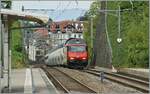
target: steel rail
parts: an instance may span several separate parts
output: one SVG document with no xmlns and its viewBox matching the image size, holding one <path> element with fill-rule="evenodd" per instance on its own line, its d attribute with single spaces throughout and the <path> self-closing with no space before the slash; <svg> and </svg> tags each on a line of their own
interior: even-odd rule
<svg viewBox="0 0 150 94">
<path fill-rule="evenodd" d="M 136 78 L 132 76 L 133 77 L 122 74 L 115 73 L 109 72 L 104 72 L 105 74 L 112 75 L 117 76 L 115 77 L 125 78 L 125 79 L 133 81 L 138 82 L 144 85 L 149 86 L 149 82 L 146 80 L 138 79 L 138 77 L 136 77 Z M 102 71 L 94 70 L 89 70 L 92 71 L 100 73 Z"/>
<path fill-rule="evenodd" d="M 98 93 L 96 91 L 84 84 L 80 81 L 67 74 L 59 69 L 55 68 L 53 68 L 57 70 L 68 77 L 72 79 L 78 83 L 83 86 L 89 90 L 94 93 Z"/>
<path fill-rule="evenodd" d="M 118 74 L 106 72 L 104 70 L 104 78 L 108 79 L 121 84 L 134 88 L 138 90 L 146 93 L 149 92 L 149 86 L 148 88 L 149 84 L 148 83 L 150 82 L 142 81 L 143 80 L 133 78 Z M 85 70 L 83 71 L 94 75 L 100 77 L 100 72 L 102 71 L 92 70 Z"/>
<path fill-rule="evenodd" d="M 60 81 L 58 81 L 56 77 L 48 71 L 49 70 L 43 67 L 42 68 L 46 73 L 48 76 L 50 80 L 51 77 L 54 81 L 55 83 L 56 81 L 57 85 L 59 85 L 64 92 L 64 93 L 68 93 L 69 94 L 71 92 L 63 85 L 62 85 Z"/>
</svg>

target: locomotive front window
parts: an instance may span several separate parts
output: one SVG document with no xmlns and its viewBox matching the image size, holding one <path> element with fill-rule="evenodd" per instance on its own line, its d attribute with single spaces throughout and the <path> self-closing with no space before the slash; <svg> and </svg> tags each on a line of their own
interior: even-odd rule
<svg viewBox="0 0 150 94">
<path fill-rule="evenodd" d="M 69 46 L 69 51 L 74 52 L 79 52 L 86 51 L 86 50 L 85 46 Z"/>
</svg>

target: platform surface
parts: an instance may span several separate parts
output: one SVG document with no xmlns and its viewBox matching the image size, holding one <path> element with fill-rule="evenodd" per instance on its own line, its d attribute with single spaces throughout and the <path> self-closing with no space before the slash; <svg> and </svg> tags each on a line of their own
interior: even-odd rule
<svg viewBox="0 0 150 94">
<path fill-rule="evenodd" d="M 23 69 L 13 69 L 12 72 L 11 85 L 10 83 L 11 87 L 11 93 L 9 94 L 33 94 L 31 93 L 36 94 L 58 94 L 58 92 L 52 83 L 48 78 L 42 69 L 38 68 L 34 68 L 30 69 L 31 68 L 27 68 Z"/>
<path fill-rule="evenodd" d="M 12 85 L 11 93 L 23 93 L 24 91 L 24 86 L 26 75 L 26 69 L 17 69 L 19 70 L 14 69 L 13 71 L 12 69 L 12 73 L 11 77 L 12 75 L 11 82 L 11 87 Z"/>
</svg>

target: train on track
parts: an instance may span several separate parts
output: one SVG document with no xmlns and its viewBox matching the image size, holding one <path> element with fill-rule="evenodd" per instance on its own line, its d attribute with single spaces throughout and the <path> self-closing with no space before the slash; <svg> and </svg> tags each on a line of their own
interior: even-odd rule
<svg viewBox="0 0 150 94">
<path fill-rule="evenodd" d="M 51 66 L 56 65 L 60 65 L 76 68 L 85 68 L 88 64 L 88 51 L 86 43 L 83 39 L 77 38 L 71 38 L 67 40 L 66 41 L 64 44 L 62 44 L 51 50 L 44 56 L 44 61 L 46 65 L 50 65 Z"/>
</svg>

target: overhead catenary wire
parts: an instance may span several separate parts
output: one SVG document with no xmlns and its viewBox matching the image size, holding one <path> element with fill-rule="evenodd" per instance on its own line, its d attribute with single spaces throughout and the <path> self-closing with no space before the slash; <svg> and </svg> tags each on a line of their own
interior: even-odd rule
<svg viewBox="0 0 150 94">
<path fill-rule="evenodd" d="M 70 5 L 71 3 L 71 1 L 69 1 L 65 8 L 58 14 L 59 15 L 55 17 L 55 20 L 59 18 L 65 11 Z"/>
<path fill-rule="evenodd" d="M 52 16 L 54 13 L 55 12 L 59 9 L 61 5 L 61 1 L 59 1 L 59 3 L 55 9 L 54 8 L 54 12 L 53 10 L 51 14 Z"/>
<path fill-rule="evenodd" d="M 76 9 L 78 9 L 78 2 L 79 1 L 75 0 L 76 4 Z"/>
<path fill-rule="evenodd" d="M 82 10 L 80 14 L 80 18 L 86 11 L 86 10 Z"/>
<path fill-rule="evenodd" d="M 64 13 L 68 6 L 69 7 L 71 3 L 71 1 L 69 1 L 69 2 L 65 8 L 60 12 L 58 16 L 55 17 L 55 19 L 57 19 Z"/>
<path fill-rule="evenodd" d="M 58 10 L 59 9 L 61 5 L 61 1 L 59 1 L 59 3 L 56 8 L 55 10 Z"/>
<path fill-rule="evenodd" d="M 77 7 L 78 5 L 78 0 L 75 0 Z"/>
</svg>

